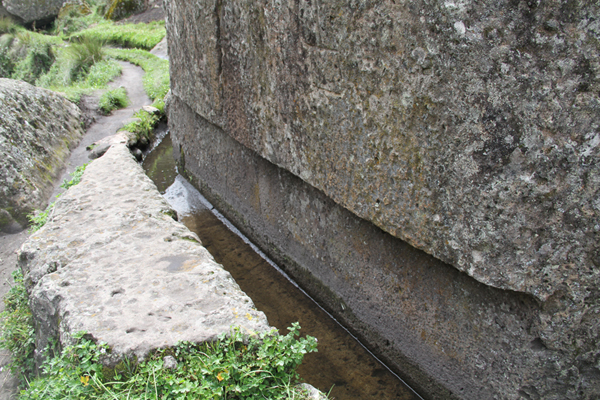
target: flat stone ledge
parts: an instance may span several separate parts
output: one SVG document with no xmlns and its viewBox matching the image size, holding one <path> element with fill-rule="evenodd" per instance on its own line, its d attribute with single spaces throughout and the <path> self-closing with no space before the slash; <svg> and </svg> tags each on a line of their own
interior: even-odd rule
<svg viewBox="0 0 600 400">
<path fill-rule="evenodd" d="M 71 335 L 79 331 L 86 331 L 93 339 L 108 343 L 116 360 L 124 356 L 142 359 L 153 349 L 175 345 L 179 341 L 203 342 L 212 340 L 235 324 L 250 332 L 270 329 L 265 314 L 256 310 L 251 299 L 242 291 L 227 271 L 222 268 L 201 244 L 198 237 L 174 219 L 176 215 L 131 155 L 125 143 L 117 141 L 102 157 L 92 162 L 85 171 L 81 183 L 71 188 L 57 200 L 55 209 L 46 225 L 32 236 L 21 248 L 19 260 L 30 294 L 30 302 L 36 329 L 36 347 L 41 354 L 50 338 L 58 338 L 62 345 L 69 343 Z"/>
</svg>

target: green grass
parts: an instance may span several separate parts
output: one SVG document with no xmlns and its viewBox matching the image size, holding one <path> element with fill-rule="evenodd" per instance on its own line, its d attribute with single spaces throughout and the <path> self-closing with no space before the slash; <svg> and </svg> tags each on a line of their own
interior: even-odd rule
<svg viewBox="0 0 600 400">
<path fill-rule="evenodd" d="M 114 110 L 124 108 L 128 106 L 129 102 L 126 91 L 123 87 L 119 87 L 119 88 L 108 90 L 100 97 L 99 103 L 99 107 L 102 113 L 106 114 L 110 114 Z"/>
<path fill-rule="evenodd" d="M 82 332 L 75 336 L 76 344 L 65 348 L 59 356 L 47 360 L 43 367 L 44 376 L 31 382 L 28 389 L 21 393 L 20 400 L 39 399 L 146 399 L 150 400 L 167 399 L 267 399 L 271 400 L 288 399 L 302 399 L 303 395 L 293 386 L 299 379 L 296 370 L 307 353 L 316 351 L 317 340 L 311 337 L 299 338 L 300 326 L 295 322 L 287 335 L 281 336 L 274 331 L 247 336 L 238 328 L 234 328 L 228 336 L 222 335 L 217 342 L 200 344 L 184 342 L 170 348 L 158 350 L 145 361 L 139 364 L 125 361 L 112 370 L 101 366 L 100 359 L 111 350 L 106 345 L 94 343 L 85 339 Z M 178 365 L 172 369 L 164 368 L 164 360 L 166 356 L 174 357 Z"/>
<path fill-rule="evenodd" d="M 3 16 L 5 17 L 0 17 L 0 35 L 3 34 L 8 33 L 13 34 L 17 32 L 20 28 L 21 27 L 17 24 L 9 17 Z"/>
<path fill-rule="evenodd" d="M 157 21 L 146 24 L 145 23 L 135 24 L 116 24 L 111 21 L 104 21 L 94 26 L 72 35 L 71 38 L 94 37 L 102 40 L 108 43 L 123 47 L 143 49 L 150 50 L 160 42 L 166 34 L 166 30 L 163 21 Z"/>
<path fill-rule="evenodd" d="M 28 303 L 28 295 L 23 282 L 23 276 L 20 270 L 16 270 L 12 274 L 15 283 L 11 287 L 4 299 L 5 309 L 0 315 L 0 348 L 5 349 L 11 352 L 12 358 L 11 362 L 9 366 L 11 373 L 19 378 L 21 385 L 25 384 L 27 379 L 33 373 L 34 367 L 33 353 L 35 348 L 35 333 L 33 327 L 31 312 Z"/>
<path fill-rule="evenodd" d="M 84 37 L 79 40 L 72 42 L 67 51 L 68 58 L 71 60 L 71 68 L 70 70 L 72 81 L 76 81 L 83 77 L 87 76 L 91 68 L 94 64 L 103 60 L 104 58 L 104 43 L 101 39 L 90 37 Z"/>
<path fill-rule="evenodd" d="M 106 54 L 120 60 L 127 61 L 139 66 L 144 69 L 145 73 L 143 80 L 143 85 L 146 92 L 152 100 L 163 99 L 167 93 L 170 87 L 169 68 L 169 62 L 154 55 L 146 51 L 137 49 L 107 49 Z"/>
</svg>

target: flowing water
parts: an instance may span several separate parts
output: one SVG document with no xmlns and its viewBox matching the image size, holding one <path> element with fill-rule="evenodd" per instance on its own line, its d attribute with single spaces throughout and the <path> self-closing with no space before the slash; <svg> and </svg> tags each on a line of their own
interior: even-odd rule
<svg viewBox="0 0 600 400">
<path fill-rule="evenodd" d="M 172 153 L 172 145 L 169 134 L 145 159 L 143 165 L 146 172 L 178 213 L 180 221 L 199 236 L 203 244 L 216 260 L 230 272 L 243 291 L 251 297 L 257 309 L 265 313 L 270 324 L 278 328 L 281 333 L 287 333 L 286 328 L 298 320 L 302 328 L 301 333 L 318 338 L 318 352 L 307 355 L 298 371 L 303 379 L 326 393 L 331 390 L 330 397 L 339 400 L 379 399 L 384 400 L 421 399 L 418 395 L 382 364 L 352 336 L 292 281 L 204 199 L 196 189 L 177 173 Z"/>
</svg>

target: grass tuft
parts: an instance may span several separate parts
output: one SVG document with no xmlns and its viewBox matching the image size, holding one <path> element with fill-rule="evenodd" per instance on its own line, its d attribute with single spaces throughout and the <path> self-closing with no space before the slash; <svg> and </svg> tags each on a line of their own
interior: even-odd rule
<svg viewBox="0 0 600 400">
<path fill-rule="evenodd" d="M 119 87 L 119 88 L 108 90 L 100 97 L 99 103 L 100 111 L 106 115 L 109 114 L 114 110 L 124 108 L 129 105 L 129 100 L 126 91 L 123 87 Z"/>
<path fill-rule="evenodd" d="M 71 43 L 68 54 L 72 62 L 71 73 L 72 80 L 75 81 L 89 73 L 90 69 L 94 64 L 103 60 L 104 58 L 104 43 L 101 39 L 90 37 L 84 37 L 76 42 Z"/>
</svg>

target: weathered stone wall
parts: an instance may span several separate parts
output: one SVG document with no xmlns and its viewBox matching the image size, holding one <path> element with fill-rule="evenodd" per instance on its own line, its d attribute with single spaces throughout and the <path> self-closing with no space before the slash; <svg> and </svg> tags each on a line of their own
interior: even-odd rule
<svg viewBox="0 0 600 400">
<path fill-rule="evenodd" d="M 519 1 L 477 2 L 270 1 L 171 0 L 166 3 L 173 100 L 170 122 L 190 112 L 254 152 L 219 166 L 209 178 L 202 170 L 210 157 L 199 127 L 191 123 L 173 129 L 174 141 L 181 145 L 186 168 L 226 203 L 239 207 L 238 224 L 254 220 L 248 216 L 256 199 L 269 203 L 265 187 L 251 188 L 244 184 L 245 171 L 233 185 L 236 162 L 246 167 L 261 157 L 298 177 L 347 210 L 485 284 L 505 291 L 515 299 L 525 293 L 537 306 L 528 323 L 534 349 L 542 349 L 561 363 L 564 377 L 547 384 L 536 380 L 538 395 L 548 399 L 552 393 L 587 398 L 598 392 L 598 340 L 600 227 L 599 120 L 600 6 L 593 2 L 556 1 L 543 3 Z M 431 334 L 438 338 L 462 323 L 460 311 L 449 312 L 428 325 L 412 321 L 424 336 L 413 333 L 412 339 L 429 349 L 441 346 L 437 356 L 456 354 L 456 362 L 469 379 L 453 376 L 456 380 L 512 398 L 528 392 L 526 381 L 494 385 L 474 373 L 484 364 L 472 357 L 484 351 L 485 341 L 453 354 L 451 342 L 425 339 Z M 501 361 L 506 357 L 528 358 L 525 346 L 497 345 L 485 369 L 497 378 L 518 370 L 523 377 L 538 364 L 526 362 L 520 368 Z M 289 230 L 292 240 L 307 252 L 328 251 L 327 242 L 313 243 L 310 231 Z M 426 296 L 409 300 L 413 311 L 401 306 L 407 299 L 385 298 L 405 314 L 423 315 Z M 325 275 L 336 267 L 323 261 L 305 264 L 294 260 L 327 286 Z M 369 298 L 354 308 L 382 310 L 382 302 Z M 269 241 L 285 230 L 287 222 L 277 217 Z M 480 318 L 469 313 L 475 331 Z M 380 261 L 370 259 L 366 272 Z M 500 343 L 513 341 L 508 333 Z M 464 325 L 456 339 L 469 330 Z M 444 370 L 438 365 L 426 373 Z M 383 282 L 373 282 L 371 291 Z"/>
<path fill-rule="evenodd" d="M 6 79 L 0 79 L 0 230 L 11 229 L 16 224 L 26 225 L 27 221 L 25 215 L 35 208 L 44 208 L 53 189 L 53 183 L 68 157 L 72 148 L 77 144 L 83 133 L 81 114 L 79 108 L 61 96 L 48 90 L 35 87 L 25 82 Z"/>
</svg>

